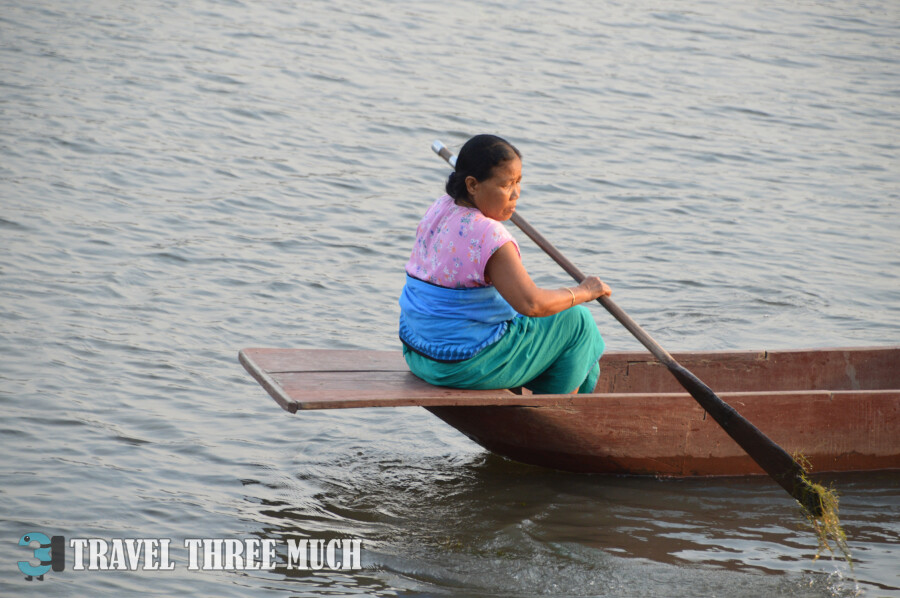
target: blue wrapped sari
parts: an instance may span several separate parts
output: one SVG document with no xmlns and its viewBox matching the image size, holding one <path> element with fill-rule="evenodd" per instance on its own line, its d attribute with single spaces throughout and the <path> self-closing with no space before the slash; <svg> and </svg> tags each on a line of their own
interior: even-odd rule
<svg viewBox="0 0 900 598">
<path fill-rule="evenodd" d="M 413 373 L 430 384 L 459 388 L 496 389 L 524 386 L 536 394 L 588 393 L 593 391 L 599 376 L 599 359 L 606 346 L 589 310 L 583 306 L 577 306 L 547 317 L 538 318 L 521 316 L 502 298 L 493 286 L 468 289 L 447 289 L 407 276 L 407 282 L 401 295 L 400 336 L 406 361 Z"/>
</svg>

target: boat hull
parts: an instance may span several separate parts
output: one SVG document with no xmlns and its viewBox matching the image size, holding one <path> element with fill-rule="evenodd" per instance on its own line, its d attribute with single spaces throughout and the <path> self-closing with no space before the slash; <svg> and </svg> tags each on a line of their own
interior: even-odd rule
<svg viewBox="0 0 900 598">
<path fill-rule="evenodd" d="M 643 354 L 621 353 L 601 358 L 603 373 L 594 394 L 573 396 L 567 404 L 539 406 L 427 407 L 429 411 L 488 450 L 520 462 L 575 472 L 683 477 L 756 475 L 765 473 L 677 383 L 662 365 Z M 809 461 L 812 472 L 862 471 L 900 468 L 900 352 L 896 349 L 836 349 L 808 351 L 693 353 L 677 355 L 680 362 L 714 388 L 722 399 L 784 449 Z"/>
<path fill-rule="evenodd" d="M 429 411 L 488 450 L 520 462 L 574 472 L 682 477 L 703 476 L 732 476 L 765 474 L 756 463 L 687 395 L 648 395 L 614 396 L 595 395 L 564 407 L 491 406 L 481 407 L 427 407 Z M 900 469 L 900 449 L 897 438 L 900 421 L 900 392 L 809 393 L 730 394 L 722 398 L 785 450 L 808 459 L 813 472 L 855 471 Z"/>
</svg>

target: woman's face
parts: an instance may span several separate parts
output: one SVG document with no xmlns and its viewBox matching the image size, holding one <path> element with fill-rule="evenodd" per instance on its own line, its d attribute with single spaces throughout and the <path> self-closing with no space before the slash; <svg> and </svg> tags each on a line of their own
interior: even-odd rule
<svg viewBox="0 0 900 598">
<path fill-rule="evenodd" d="M 493 168 L 491 177 L 480 182 L 472 176 L 467 177 L 466 183 L 470 198 L 476 207 L 486 216 L 498 221 L 508 220 L 513 215 L 520 192 L 522 162 L 516 155 L 513 159 L 506 161 Z"/>
</svg>

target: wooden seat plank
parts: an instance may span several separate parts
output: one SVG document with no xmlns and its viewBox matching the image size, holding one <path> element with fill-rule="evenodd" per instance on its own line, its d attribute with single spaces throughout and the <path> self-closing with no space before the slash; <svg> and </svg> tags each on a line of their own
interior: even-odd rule
<svg viewBox="0 0 900 598">
<path fill-rule="evenodd" d="M 243 349 L 239 355 L 241 363 L 283 409 L 293 413 L 300 409 L 322 409 L 363 407 L 520 405 L 524 403 L 521 396 L 507 389 L 487 390 L 468 390 L 434 386 L 423 381 L 411 373 L 399 351 L 354 351 L 275 349 Z M 551 396 L 547 400 L 557 404 L 559 396 Z"/>
<path fill-rule="evenodd" d="M 303 372 L 279 373 L 272 376 L 280 385 L 286 394 L 303 409 L 390 406 L 437 405 L 464 405 L 500 404 L 518 396 L 507 390 L 467 390 L 433 386 L 419 379 L 409 372 L 379 371 L 354 371 L 337 374 L 331 372 Z"/>
<path fill-rule="evenodd" d="M 353 371 L 394 371 L 409 372 L 408 367 L 400 351 L 333 350 L 304 349 L 247 348 L 240 352 L 268 373 L 287 372 L 317 372 L 330 371 L 334 372 Z"/>
</svg>

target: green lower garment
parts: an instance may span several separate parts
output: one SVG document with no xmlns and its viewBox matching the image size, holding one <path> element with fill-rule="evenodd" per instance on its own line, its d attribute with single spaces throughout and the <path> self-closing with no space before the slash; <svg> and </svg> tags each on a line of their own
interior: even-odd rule
<svg viewBox="0 0 900 598">
<path fill-rule="evenodd" d="M 410 370 L 420 378 L 434 385 L 458 388 L 479 389 L 498 389 L 524 386 L 536 394 L 562 394 L 574 392 L 587 393 L 594 391 L 599 375 L 599 359 L 606 346 L 589 310 L 583 306 L 577 306 L 547 317 L 519 317 L 512 320 L 506 333 L 496 342 L 469 359 L 453 363 L 438 362 L 415 352 L 404 346 L 403 353 Z"/>
</svg>

